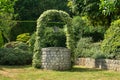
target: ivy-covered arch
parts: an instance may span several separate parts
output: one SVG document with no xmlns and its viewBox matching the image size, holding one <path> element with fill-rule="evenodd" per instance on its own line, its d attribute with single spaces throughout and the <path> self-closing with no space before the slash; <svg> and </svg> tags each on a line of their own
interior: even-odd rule
<svg viewBox="0 0 120 80">
<path fill-rule="evenodd" d="M 40 58 L 41 52 L 41 48 L 43 47 L 40 46 L 41 42 L 42 31 L 44 31 L 44 29 L 47 25 L 48 22 L 54 21 L 54 20 L 56 17 L 60 19 L 61 21 L 65 23 L 67 27 L 66 36 L 66 47 L 71 50 L 72 53 L 71 54 L 73 58 L 74 43 L 74 39 L 73 41 L 74 38 L 72 29 L 71 24 L 72 19 L 71 18 L 68 13 L 65 12 L 60 10 L 48 10 L 44 12 L 42 13 L 44 14 L 40 14 L 42 15 L 38 18 L 37 23 L 36 37 L 35 41 L 36 39 L 34 49 L 33 62 L 33 66 L 37 68 L 39 68 L 41 65 L 41 56 Z"/>
</svg>

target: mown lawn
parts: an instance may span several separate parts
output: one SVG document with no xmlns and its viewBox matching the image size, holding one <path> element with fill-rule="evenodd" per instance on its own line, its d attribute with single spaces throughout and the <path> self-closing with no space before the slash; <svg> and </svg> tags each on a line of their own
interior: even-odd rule
<svg viewBox="0 0 120 80">
<path fill-rule="evenodd" d="M 55 71 L 47 70 L 35 69 L 30 66 L 18 66 L 20 67 L 16 66 L 0 66 L 0 80 L 120 80 L 120 72 L 110 71 L 105 70 L 93 69 L 86 68 L 75 66 L 72 70 L 66 71 Z"/>
</svg>

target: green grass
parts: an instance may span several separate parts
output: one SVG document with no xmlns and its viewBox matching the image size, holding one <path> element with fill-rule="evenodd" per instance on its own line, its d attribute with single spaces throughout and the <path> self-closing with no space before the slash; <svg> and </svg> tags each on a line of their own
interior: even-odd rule
<svg viewBox="0 0 120 80">
<path fill-rule="evenodd" d="M 0 80 L 120 80 L 120 72 L 110 71 L 105 70 L 93 69 L 86 68 L 75 66 L 72 70 L 66 71 L 54 71 L 50 70 L 34 69 L 33 67 L 29 66 L 0 66 Z"/>
</svg>

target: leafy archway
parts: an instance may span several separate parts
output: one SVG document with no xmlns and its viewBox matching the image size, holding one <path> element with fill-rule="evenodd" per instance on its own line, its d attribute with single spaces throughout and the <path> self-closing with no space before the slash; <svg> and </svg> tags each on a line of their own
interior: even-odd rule
<svg viewBox="0 0 120 80">
<path fill-rule="evenodd" d="M 36 38 L 34 49 L 33 62 L 33 66 L 37 68 L 39 68 L 41 65 L 41 56 L 40 58 L 41 52 L 41 47 L 42 49 L 41 45 L 41 41 L 42 37 L 41 39 L 42 34 L 41 34 L 44 30 L 48 23 L 52 21 L 57 21 L 58 19 L 62 21 L 62 22 L 66 24 L 67 27 L 66 32 L 66 47 L 71 50 L 72 54 L 71 52 L 72 59 L 73 61 L 73 57 L 74 43 L 74 39 L 73 41 L 74 38 L 72 29 L 71 24 L 71 18 L 68 13 L 65 12 L 60 10 L 48 10 L 44 12 L 42 13 L 44 14 L 40 14 L 42 15 L 38 18 L 37 23 Z"/>
</svg>

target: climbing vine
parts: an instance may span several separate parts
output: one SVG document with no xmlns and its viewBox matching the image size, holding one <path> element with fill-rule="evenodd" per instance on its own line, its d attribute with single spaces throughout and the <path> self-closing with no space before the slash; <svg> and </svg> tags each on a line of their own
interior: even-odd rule
<svg viewBox="0 0 120 80">
<path fill-rule="evenodd" d="M 54 20 L 54 22 L 59 20 L 63 22 L 67 27 L 66 34 L 66 47 L 71 50 L 72 62 L 74 59 L 73 53 L 74 47 L 74 38 L 72 29 L 71 24 L 71 18 L 68 13 L 65 12 L 60 10 L 48 10 L 44 12 L 42 13 L 44 14 L 40 14 L 42 15 L 38 18 L 37 23 L 36 38 L 34 49 L 33 62 L 33 66 L 36 68 L 40 68 L 41 64 L 41 47 L 42 49 L 41 45 L 41 41 L 42 37 L 40 37 L 44 34 L 42 34 L 45 28 L 46 27 L 47 27 L 48 22 L 53 22 Z"/>
</svg>

